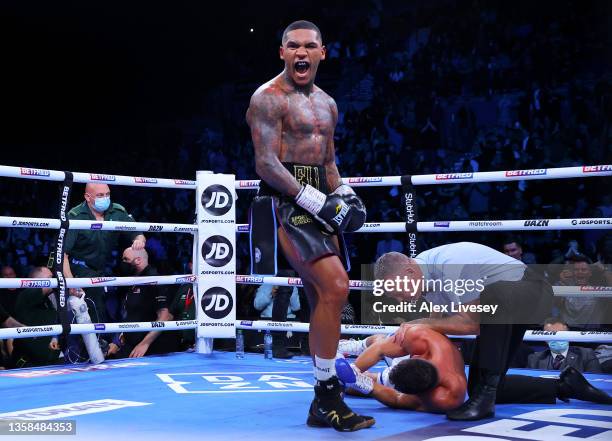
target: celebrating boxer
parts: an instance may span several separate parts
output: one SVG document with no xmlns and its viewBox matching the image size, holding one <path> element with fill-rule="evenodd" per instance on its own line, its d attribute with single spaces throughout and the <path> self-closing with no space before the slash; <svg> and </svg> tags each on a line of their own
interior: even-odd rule
<svg viewBox="0 0 612 441">
<path fill-rule="evenodd" d="M 340 332 L 340 315 L 348 295 L 348 276 L 343 263 L 348 264 L 342 241 L 342 233 L 359 229 L 365 221 L 365 206 L 349 186 L 343 185 L 335 163 L 334 134 L 338 113 L 335 101 L 314 83 L 320 61 L 325 59 L 326 52 L 318 27 L 309 21 L 296 21 L 288 26 L 283 33 L 279 56 L 284 62 L 284 71 L 257 89 L 251 98 L 246 117 L 250 127 L 255 153 L 256 171 L 262 180 L 258 194 L 250 208 L 252 273 L 265 275 L 276 274 L 279 266 L 276 258 L 284 257 L 302 279 L 311 308 L 309 343 L 314 364 L 315 384 L 315 397 L 310 407 L 307 424 L 316 427 L 332 427 L 339 431 L 353 431 L 372 426 L 375 419 L 354 413 L 343 401 L 334 363 Z M 275 255 L 277 242 L 283 255 Z"/>
</svg>

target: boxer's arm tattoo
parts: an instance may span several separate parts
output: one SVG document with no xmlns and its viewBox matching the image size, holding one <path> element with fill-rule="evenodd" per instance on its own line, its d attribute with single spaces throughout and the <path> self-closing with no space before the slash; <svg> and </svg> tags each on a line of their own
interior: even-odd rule
<svg viewBox="0 0 612 441">
<path fill-rule="evenodd" d="M 341 177 L 338 171 L 335 161 L 334 131 L 338 118 L 338 110 L 335 102 L 330 96 L 330 107 L 333 119 L 332 132 L 328 139 L 326 152 L 325 165 L 328 187 L 330 191 L 332 191 L 342 184 Z"/>
<path fill-rule="evenodd" d="M 279 157 L 281 149 L 282 127 L 282 121 L 284 110 L 282 100 L 272 92 L 264 91 L 253 95 L 247 114 L 247 121 L 250 127 L 255 154 L 256 173 L 268 184 L 282 193 L 295 197 L 302 187 L 297 181 L 281 163 Z"/>
</svg>

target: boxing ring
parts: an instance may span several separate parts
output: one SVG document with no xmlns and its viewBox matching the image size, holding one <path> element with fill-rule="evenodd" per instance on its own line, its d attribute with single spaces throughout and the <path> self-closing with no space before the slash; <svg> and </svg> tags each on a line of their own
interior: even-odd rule
<svg viewBox="0 0 612 441">
<path fill-rule="evenodd" d="M 238 275 L 235 270 L 236 233 L 248 232 L 248 225 L 235 223 L 235 190 L 256 189 L 259 181 L 235 181 L 233 176 L 199 172 L 196 181 L 135 177 L 0 166 L 0 176 L 63 182 L 59 219 L 0 216 L 0 226 L 54 229 L 64 231 L 72 229 L 194 234 L 194 274 L 147 277 L 120 277 L 32 279 L 28 278 L 0 279 L 0 288 L 51 287 L 60 291 L 78 287 L 194 283 L 198 306 L 195 320 L 161 322 L 69 324 L 0 329 L 0 339 L 53 335 L 197 329 L 196 352 L 109 361 L 99 364 L 68 365 L 0 371 L 0 388 L 3 396 L 0 420 L 74 420 L 77 425 L 77 436 L 65 435 L 65 439 L 164 439 L 175 436 L 185 439 L 286 439 L 298 437 L 326 439 L 445 440 L 612 440 L 612 408 L 579 401 L 549 405 L 496 405 L 496 418 L 473 422 L 450 422 L 445 416 L 389 409 L 374 399 L 347 397 L 348 404 L 360 413 L 376 417 L 375 427 L 349 434 L 305 426 L 306 413 L 312 397 L 312 364 L 309 357 L 296 357 L 290 360 L 265 360 L 261 354 L 247 354 L 245 359 L 236 359 L 233 352 L 212 352 L 212 338 L 234 338 L 236 329 L 308 331 L 308 323 L 236 320 L 236 284 L 302 285 L 299 278 Z M 417 233 L 456 231 L 505 231 L 582 229 L 612 229 L 611 218 L 444 221 L 420 222 L 416 214 L 414 186 L 542 179 L 580 178 L 612 175 L 611 164 L 563 168 L 407 176 L 343 178 L 343 183 L 353 186 L 402 186 L 406 222 L 366 223 L 357 233 L 406 232 L 412 245 Z M 66 220 L 65 214 L 71 182 L 196 190 L 197 223 L 195 224 Z M 612 343 L 612 334 L 603 332 L 557 332 L 527 331 L 525 341 L 561 340 Z M 343 334 L 391 333 L 398 327 L 370 325 L 342 325 Z M 612 375 L 586 374 L 593 385 L 612 394 Z M 349 288 L 360 290 L 372 289 L 368 281 L 352 280 Z M 515 370 L 509 372 L 538 376 L 555 376 L 554 372 Z M 575 295 L 579 287 L 556 288 L 555 295 Z M 609 288 L 593 287 L 597 296 L 612 296 Z M 386 367 L 380 362 L 375 369 Z"/>
</svg>

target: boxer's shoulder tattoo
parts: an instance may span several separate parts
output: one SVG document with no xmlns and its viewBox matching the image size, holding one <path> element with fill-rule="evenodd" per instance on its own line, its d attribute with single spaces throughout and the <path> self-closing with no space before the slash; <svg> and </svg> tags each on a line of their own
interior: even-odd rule
<svg viewBox="0 0 612 441">
<path fill-rule="evenodd" d="M 279 164 L 282 142 L 283 120 L 287 113 L 288 103 L 286 95 L 277 85 L 267 84 L 258 89 L 252 97 L 247 114 L 247 121 L 250 127 L 255 156 L 256 173 L 270 185 L 278 190 L 295 196 L 301 187 L 289 172 Z"/>
<path fill-rule="evenodd" d="M 256 157 L 273 153 L 278 154 L 280 150 L 282 131 L 282 120 L 286 110 L 286 100 L 284 92 L 277 87 L 268 85 L 257 90 L 252 96 L 247 114 L 247 121 L 250 126 Z"/>
</svg>

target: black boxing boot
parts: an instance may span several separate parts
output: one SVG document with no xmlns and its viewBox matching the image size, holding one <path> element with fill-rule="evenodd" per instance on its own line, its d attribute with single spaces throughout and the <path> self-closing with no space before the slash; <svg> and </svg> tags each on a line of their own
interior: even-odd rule
<svg viewBox="0 0 612 441">
<path fill-rule="evenodd" d="M 500 375 L 488 372 L 482 368 L 480 373 L 480 377 L 469 398 L 465 403 L 456 409 L 447 412 L 447 418 L 451 420 L 464 421 L 473 421 L 495 416 L 495 406 L 497 387 L 500 380 Z"/>
<path fill-rule="evenodd" d="M 333 427 L 336 431 L 347 432 L 354 431 L 370 427 L 376 423 L 373 417 L 358 415 L 351 410 L 344 402 L 341 395 L 342 388 L 337 377 L 333 376 L 328 380 L 323 381 L 317 380 L 315 387 L 315 397 L 312 402 L 310 407 L 307 421 L 307 425 L 311 427 Z"/>
<path fill-rule="evenodd" d="M 568 365 L 560 374 L 558 388 L 558 398 L 567 402 L 570 398 L 602 404 L 612 404 L 612 398 L 606 392 L 592 386 L 578 370 Z"/>
</svg>

